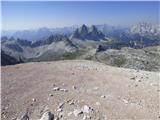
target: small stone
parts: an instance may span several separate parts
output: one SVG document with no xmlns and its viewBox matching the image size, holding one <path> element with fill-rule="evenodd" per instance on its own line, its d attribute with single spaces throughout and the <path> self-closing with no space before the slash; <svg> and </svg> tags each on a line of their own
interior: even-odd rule
<svg viewBox="0 0 160 120">
<path fill-rule="evenodd" d="M 157 91 L 158 92 L 160 92 L 159 88 Z"/>
<path fill-rule="evenodd" d="M 108 120 L 107 117 L 107 115 L 103 115 L 104 120 Z"/>
<path fill-rule="evenodd" d="M 83 120 L 86 120 L 87 118 L 87 117 L 84 113 Z"/>
<path fill-rule="evenodd" d="M 104 95 L 102 95 L 101 98 L 106 98 L 106 96 Z"/>
<path fill-rule="evenodd" d="M 50 112 L 45 112 L 42 116 L 40 120 L 54 120 L 54 115 Z"/>
<path fill-rule="evenodd" d="M 87 119 L 91 119 L 91 116 L 87 115 L 87 117 L 86 115 Z"/>
<path fill-rule="evenodd" d="M 62 112 L 62 109 L 60 108 L 56 111 L 58 112 Z"/>
<path fill-rule="evenodd" d="M 32 101 L 35 102 L 37 100 L 34 98 L 32 98 Z"/>
<path fill-rule="evenodd" d="M 52 95 L 54 94 L 49 94 L 50 97 L 54 96 Z"/>
<path fill-rule="evenodd" d="M 59 87 L 55 87 L 54 89 L 53 87 L 53 91 L 59 91 L 61 89 Z"/>
<path fill-rule="evenodd" d="M 84 102 L 84 99 L 82 99 L 81 102 Z"/>
<path fill-rule="evenodd" d="M 43 111 L 45 112 L 49 111 L 49 110 L 48 106 L 45 106 Z"/>
<path fill-rule="evenodd" d="M 68 116 L 70 116 L 74 113 L 72 112 L 70 112 L 69 111 Z"/>
<path fill-rule="evenodd" d="M 140 80 L 138 80 L 138 82 L 143 82 Z"/>
<path fill-rule="evenodd" d="M 78 109 L 74 109 L 74 111 L 73 112 L 76 117 L 78 117 L 78 115 L 83 114 L 83 111 Z"/>
<path fill-rule="evenodd" d="M 59 118 L 57 117 L 55 117 L 54 120 L 59 120 Z"/>
<path fill-rule="evenodd" d="M 94 87 L 94 90 L 98 90 L 98 87 Z"/>
<path fill-rule="evenodd" d="M 60 91 L 67 92 L 68 92 L 68 90 L 61 88 Z"/>
<path fill-rule="evenodd" d="M 68 103 L 70 105 L 74 105 L 75 104 L 73 100 Z"/>
<path fill-rule="evenodd" d="M 133 77 L 129 79 L 134 80 L 135 80 L 135 77 Z"/>
<path fill-rule="evenodd" d="M 3 109 L 6 110 L 8 109 L 8 106 L 7 106 Z"/>
<path fill-rule="evenodd" d="M 31 103 L 30 106 L 33 106 L 33 103 Z"/>
<path fill-rule="evenodd" d="M 26 114 L 23 116 L 22 116 L 20 120 L 29 120 L 29 116 Z"/>
<path fill-rule="evenodd" d="M 90 107 L 89 107 L 86 105 L 84 105 L 82 111 L 85 113 L 89 113 Z"/>
<path fill-rule="evenodd" d="M 71 87 L 74 89 L 76 89 L 76 87 L 74 86 Z"/>
<path fill-rule="evenodd" d="M 10 120 L 17 120 L 17 117 L 13 118 Z"/>
<path fill-rule="evenodd" d="M 151 83 L 151 86 L 159 86 L 159 84 L 157 83 Z"/>
<path fill-rule="evenodd" d="M 124 99 L 123 99 L 123 102 L 126 104 L 130 103 L 126 100 Z"/>
<path fill-rule="evenodd" d="M 135 87 L 139 86 L 137 85 L 136 83 Z"/>
<path fill-rule="evenodd" d="M 95 103 L 97 104 L 95 105 L 100 106 L 100 103 L 98 102 Z"/>
<path fill-rule="evenodd" d="M 63 116 L 63 114 L 61 112 L 59 115 L 59 118 L 62 118 Z"/>
<path fill-rule="evenodd" d="M 62 108 L 65 103 L 60 103 L 58 108 Z"/>
<path fill-rule="evenodd" d="M 78 101 L 77 99 L 77 103 L 80 103 L 79 99 Z"/>
<path fill-rule="evenodd" d="M 73 76 L 75 73 L 72 73 Z"/>
</svg>

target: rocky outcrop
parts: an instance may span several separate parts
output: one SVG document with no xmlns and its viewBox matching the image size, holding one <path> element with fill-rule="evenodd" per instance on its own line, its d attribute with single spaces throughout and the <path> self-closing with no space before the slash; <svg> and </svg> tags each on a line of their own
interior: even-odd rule
<svg viewBox="0 0 160 120">
<path fill-rule="evenodd" d="M 81 28 L 75 30 L 74 35 L 73 33 L 72 38 L 76 38 L 84 40 L 88 39 L 86 40 L 92 40 L 97 41 L 104 40 L 105 39 L 105 35 L 99 31 L 98 30 L 96 27 L 97 26 L 92 25 L 94 26 L 91 26 L 91 28 L 89 28 L 85 25 L 83 24 Z"/>
</svg>

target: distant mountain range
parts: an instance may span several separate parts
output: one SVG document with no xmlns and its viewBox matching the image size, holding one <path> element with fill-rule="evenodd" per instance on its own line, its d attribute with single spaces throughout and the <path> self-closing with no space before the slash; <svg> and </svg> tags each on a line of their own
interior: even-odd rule
<svg viewBox="0 0 160 120">
<path fill-rule="evenodd" d="M 5 36 L 10 38 L 11 37 L 22 39 L 24 39 L 30 41 L 34 41 L 41 40 L 45 39 L 51 35 L 60 34 L 70 35 L 74 32 L 77 27 L 78 26 L 69 26 L 71 27 L 57 28 L 48 28 L 44 27 L 36 30 L 24 30 L 20 31 L 14 30 L 2 31 L 2 37 L 4 37 Z"/>
<path fill-rule="evenodd" d="M 140 36 L 144 36 L 159 37 L 160 35 L 160 25 L 148 23 L 141 22 L 143 23 L 140 23 L 136 24 L 131 27 L 125 27 L 113 26 L 105 24 L 99 25 L 95 25 L 98 30 L 102 32 L 105 36 L 110 37 L 120 37 L 124 34 L 129 35 L 139 34 Z M 61 34 L 69 36 L 73 34 L 77 28 L 79 28 L 80 27 L 76 25 L 74 26 L 59 28 L 46 28 L 46 27 L 35 30 L 29 30 L 15 31 L 11 30 L 7 31 L 2 31 L 2 37 L 6 37 L 5 36 L 9 38 L 11 37 L 28 40 L 30 41 L 34 41 L 41 40 L 48 38 L 50 35 Z"/>
<path fill-rule="evenodd" d="M 69 59 L 80 59 L 99 60 L 105 63 L 105 60 L 108 60 L 108 56 L 111 57 L 109 54 L 105 59 L 106 53 L 109 49 L 116 49 L 121 51 L 122 48 L 127 47 L 127 48 L 140 49 L 147 47 L 152 47 L 160 45 L 160 40 L 159 27 L 150 24 L 146 24 L 142 23 L 131 29 L 123 28 L 117 28 L 111 27 L 107 30 L 108 25 L 102 25 L 96 26 L 94 25 L 90 27 L 83 25 L 77 29 L 76 27 L 71 29 L 67 28 L 68 32 L 59 32 L 55 33 L 49 32 L 45 32 L 49 30 L 46 27 L 38 31 L 42 34 L 40 37 L 42 39 L 34 40 L 29 40 L 13 37 L 7 37 L 5 36 L 1 38 L 1 45 L 2 53 L 1 51 L 2 59 L 2 65 L 7 65 L 19 63 L 23 62 L 40 61 L 60 60 Z M 133 54 L 138 54 L 147 55 L 143 53 L 138 53 L 135 49 Z M 159 57 L 156 51 L 155 59 Z M 104 56 L 97 58 L 97 55 Z M 160 64 L 156 60 L 155 64 Z M 141 52 L 144 52 L 144 50 L 141 50 Z M 44 37 L 43 32 L 46 36 Z M 128 59 L 127 56 L 126 54 L 126 59 Z M 134 68 L 133 66 L 129 68 Z M 151 67 L 150 61 L 149 64 Z M 130 53 L 125 53 L 128 54 Z M 138 59 L 141 57 L 137 58 Z M 111 62 L 106 62 L 109 63 Z"/>
</svg>

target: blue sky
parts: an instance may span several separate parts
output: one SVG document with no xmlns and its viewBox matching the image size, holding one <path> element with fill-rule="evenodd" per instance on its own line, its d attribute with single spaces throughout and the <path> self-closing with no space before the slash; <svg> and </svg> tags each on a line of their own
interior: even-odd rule
<svg viewBox="0 0 160 120">
<path fill-rule="evenodd" d="M 84 23 L 88 25 L 95 24 L 105 24 L 103 23 L 114 25 L 122 25 L 126 26 L 134 24 L 138 22 L 142 22 L 142 21 L 154 23 L 158 23 L 158 13 L 160 12 L 158 4 L 160 4 L 160 2 L 152 2 L 154 1 L 147 2 L 143 1 L 139 2 L 140 1 L 126 2 L 111 2 L 107 1 L 99 2 L 91 2 L 87 1 L 75 2 L 67 2 L 63 1 L 59 2 L 52 1 L 44 2 L 31 2 L 33 1 L 27 2 L 9 2 L 5 1 L 7 2 L 2 2 L 2 29 L 5 30 L 10 30 L 33 29 L 41 27 L 48 27 L 50 28 L 55 27 L 59 27 L 75 25 L 80 25 Z"/>
</svg>

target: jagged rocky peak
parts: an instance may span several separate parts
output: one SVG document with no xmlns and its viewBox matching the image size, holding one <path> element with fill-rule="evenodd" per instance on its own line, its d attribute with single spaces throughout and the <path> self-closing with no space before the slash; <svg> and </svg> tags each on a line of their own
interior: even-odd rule
<svg viewBox="0 0 160 120">
<path fill-rule="evenodd" d="M 97 34 L 99 33 L 98 30 L 95 25 L 92 25 L 91 28 L 91 32 Z"/>
<path fill-rule="evenodd" d="M 84 24 L 83 24 L 79 31 L 80 36 L 82 39 L 86 39 L 85 38 L 89 32 L 88 29 L 88 27 Z"/>
<path fill-rule="evenodd" d="M 72 37 L 75 38 L 81 39 L 84 40 L 86 39 L 91 40 L 99 41 L 100 39 L 104 39 L 105 38 L 105 34 L 104 36 L 100 31 L 99 32 L 95 25 L 92 25 L 90 28 L 88 27 L 84 24 L 83 23 L 82 27 L 81 27 L 78 29 L 76 29 Z"/>
<path fill-rule="evenodd" d="M 88 27 L 84 24 L 83 24 L 80 30 L 80 33 L 84 34 L 83 33 L 87 34 L 88 32 Z"/>
</svg>

